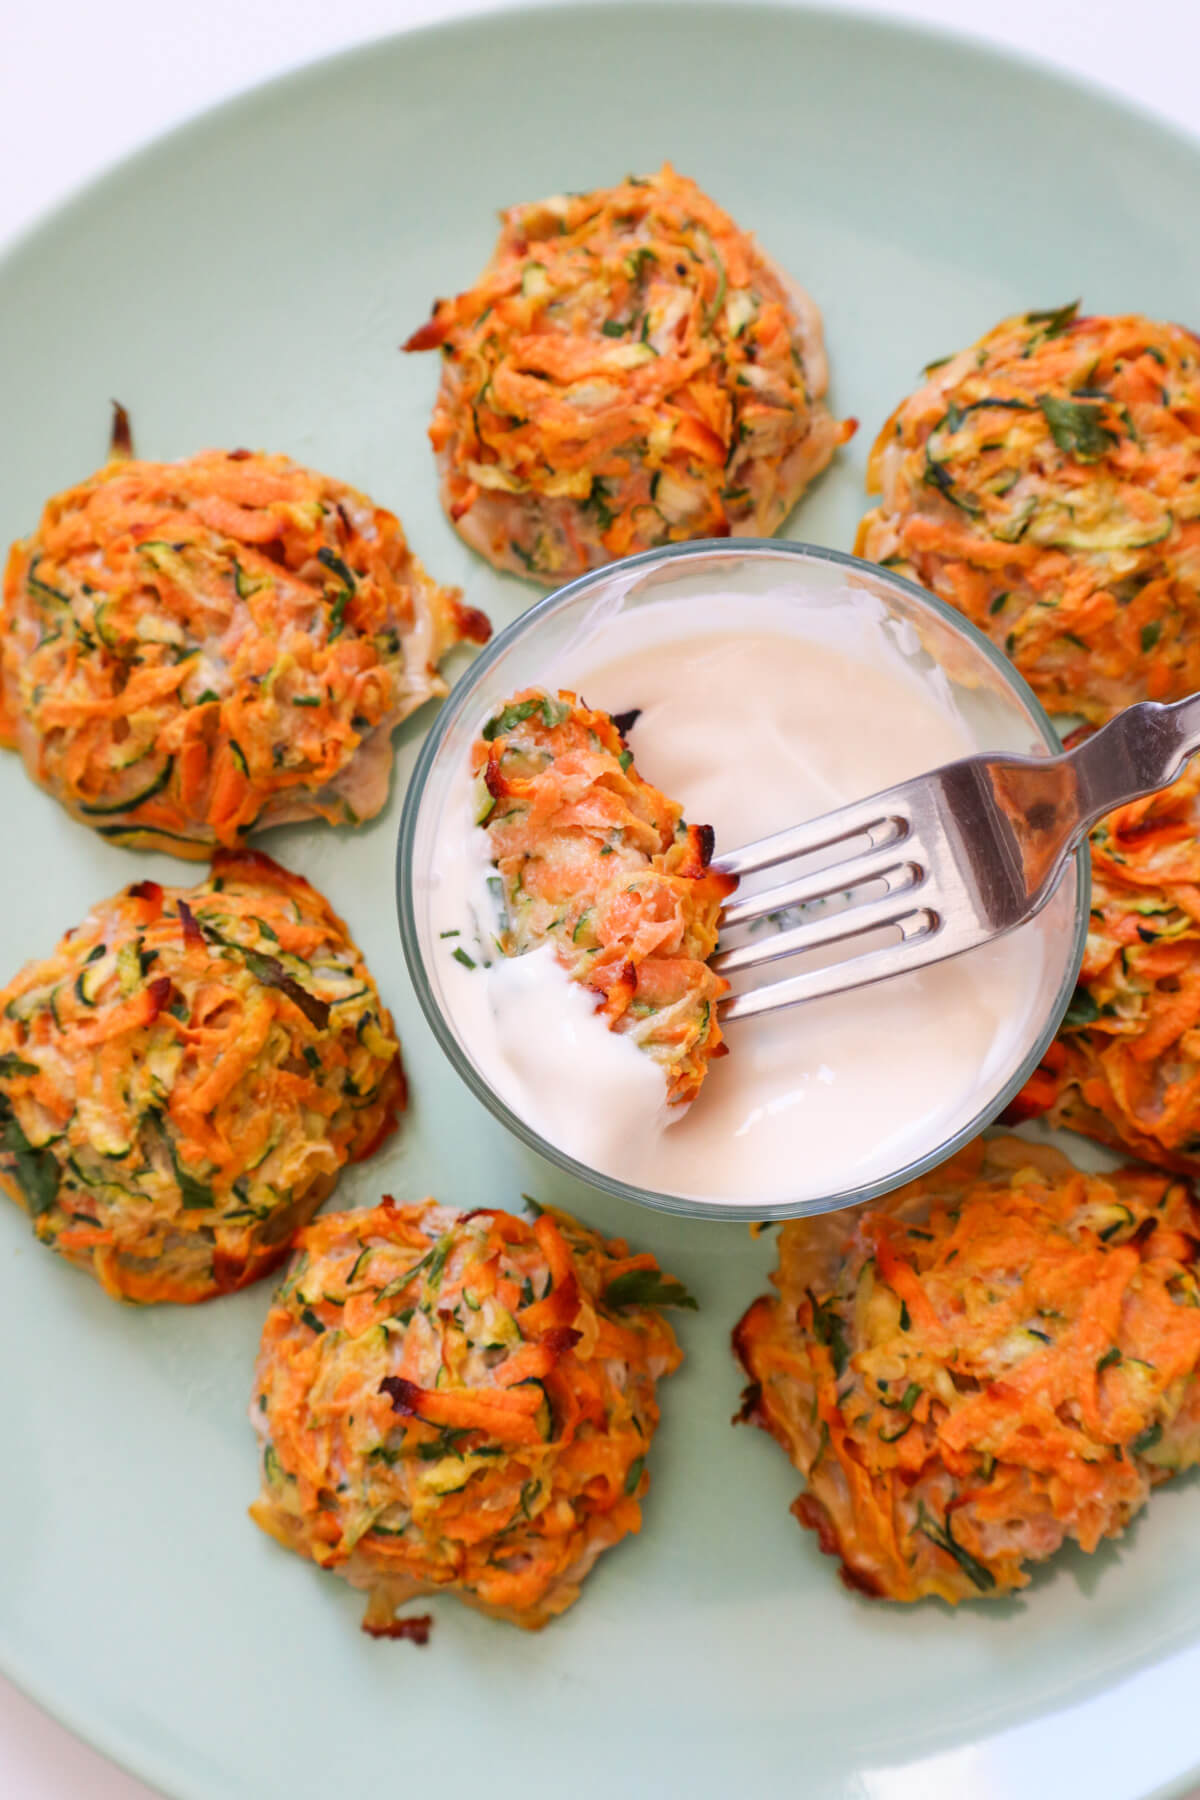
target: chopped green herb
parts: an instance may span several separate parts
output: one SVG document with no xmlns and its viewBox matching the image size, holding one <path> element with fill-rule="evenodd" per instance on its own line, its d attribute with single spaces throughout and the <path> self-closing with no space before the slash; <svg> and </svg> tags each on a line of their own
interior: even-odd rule
<svg viewBox="0 0 1200 1800">
<path fill-rule="evenodd" d="M 460 946 L 456 946 L 453 951 L 453 958 L 463 966 L 469 969 L 474 970 L 477 966 L 476 961 Z"/>
<path fill-rule="evenodd" d="M 644 1467 L 644 1457 L 639 1457 L 631 1464 L 626 1476 L 624 1486 L 624 1495 L 629 1496 L 635 1493 L 640 1483 Z"/>
<path fill-rule="evenodd" d="M 1102 423 L 1101 407 L 1095 404 L 1074 402 L 1046 394 L 1038 396 L 1038 402 L 1056 444 L 1061 451 L 1084 463 L 1099 461 L 1118 441 L 1118 435 Z"/>
<path fill-rule="evenodd" d="M 1152 622 L 1142 626 L 1140 634 L 1140 642 L 1143 653 L 1147 653 L 1155 647 L 1159 641 L 1161 635 L 1162 627 L 1160 622 Z"/>
<path fill-rule="evenodd" d="M 1088 990 L 1082 986 L 1078 986 L 1063 1018 L 1063 1028 L 1074 1029 L 1089 1025 L 1100 1016 L 1100 1008 Z"/>
<path fill-rule="evenodd" d="M 203 923 L 202 928 L 206 940 L 242 957 L 248 970 L 261 984 L 278 989 L 286 994 L 318 1030 L 327 1029 L 332 1004 L 311 993 L 298 982 L 275 957 L 254 950 L 224 937 L 209 925 Z"/>
<path fill-rule="evenodd" d="M 497 875 L 488 877 L 486 883 L 496 914 L 500 932 L 507 932 L 510 923 L 503 881 L 501 877 Z"/>
<path fill-rule="evenodd" d="M 811 1289 L 807 1289 L 808 1297 L 812 1308 L 814 1333 L 818 1342 L 830 1350 L 834 1368 L 835 1378 L 840 1378 L 848 1363 L 850 1354 L 842 1321 L 835 1309 L 833 1297 L 823 1303 L 819 1302 Z"/>
<path fill-rule="evenodd" d="M 952 1556 L 975 1586 L 982 1592 L 992 1590 L 996 1584 L 994 1575 L 958 1543 L 953 1535 L 949 1513 L 943 1528 L 926 1511 L 923 1502 L 918 1502 L 918 1528 L 938 1546 Z"/>
<path fill-rule="evenodd" d="M 1075 318 L 1080 303 L 1078 299 L 1061 307 L 1027 313 L 1024 322 L 1031 324 L 1043 324 L 1046 328 L 1040 335 L 1044 341 L 1061 334 Z"/>
<path fill-rule="evenodd" d="M 601 531 L 606 531 L 612 526 L 616 515 L 608 503 L 608 491 L 603 480 L 597 477 L 592 480 L 591 490 L 584 504 L 596 514 L 598 524 Z"/>
<path fill-rule="evenodd" d="M 16 1116 L 9 1111 L 0 1134 L 0 1148 L 15 1162 L 15 1177 L 25 1197 L 31 1217 L 36 1219 L 52 1207 L 57 1197 L 59 1185 L 59 1165 L 51 1150 L 35 1149 L 29 1142 Z M 7 1100 L 0 1104 L 7 1109 Z"/>
<path fill-rule="evenodd" d="M 211 1210 L 215 1205 L 215 1198 L 211 1187 L 189 1174 L 180 1164 L 173 1144 L 168 1135 L 168 1143 L 180 1191 L 182 1207 L 186 1210 Z"/>
<path fill-rule="evenodd" d="M 338 595 L 333 604 L 330 615 L 330 627 L 327 639 L 331 642 L 339 636 L 342 630 L 345 611 L 351 596 L 351 589 L 343 589 Z"/>
<path fill-rule="evenodd" d="M 548 697 L 539 695 L 507 706 L 485 724 L 481 735 L 485 741 L 492 742 L 496 737 L 505 735 L 540 709 L 546 729 L 552 729 L 563 722 L 568 710 Z"/>
<path fill-rule="evenodd" d="M 182 1207 L 187 1210 L 209 1210 L 215 1207 L 215 1198 L 210 1186 L 189 1173 L 180 1163 L 173 1135 L 159 1111 L 151 1108 L 141 1116 L 143 1125 L 156 1129 L 167 1152 L 180 1192 Z"/>
<path fill-rule="evenodd" d="M 673 1306 L 698 1311 L 697 1302 L 679 1281 L 654 1269 L 636 1269 L 627 1271 L 609 1282 L 603 1293 L 603 1302 L 611 1308 L 619 1310 L 629 1306 Z"/>
</svg>

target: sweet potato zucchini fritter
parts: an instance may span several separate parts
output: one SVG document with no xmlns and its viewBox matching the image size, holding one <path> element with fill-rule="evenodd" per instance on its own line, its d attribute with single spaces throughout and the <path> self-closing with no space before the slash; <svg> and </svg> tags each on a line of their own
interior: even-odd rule
<svg viewBox="0 0 1200 1800">
<path fill-rule="evenodd" d="M 1082 317 L 1073 306 L 1009 318 L 968 349 L 926 368 L 926 383 L 898 407 L 879 435 L 869 463 L 868 484 L 882 499 L 859 527 L 857 553 L 906 573 L 955 606 L 1009 654 L 1050 712 L 1078 713 L 1098 724 L 1134 700 L 1172 700 L 1200 688 L 1200 339 L 1182 327 L 1137 316 Z"/>
<path fill-rule="evenodd" d="M 407 349 L 442 349 L 442 379 L 430 433 L 441 471 L 443 504 L 462 536 L 494 564 L 554 585 L 595 566 L 670 541 L 718 535 L 769 535 L 779 528 L 803 491 L 855 428 L 834 420 L 823 403 L 827 380 L 820 316 L 814 304 L 699 187 L 665 165 L 656 175 L 591 193 L 560 196 L 507 209 L 492 260 L 473 289 L 435 304 L 432 318 L 411 336 Z"/>
<path fill-rule="evenodd" d="M 647 1454 L 659 1419 L 655 1382 L 678 1367 L 681 1352 L 655 1305 L 693 1305 L 679 1283 L 661 1275 L 652 1255 L 631 1255 L 622 1239 L 605 1240 L 562 1213 L 546 1211 L 532 1222 L 492 1207 L 461 1214 L 430 1201 L 403 1207 L 386 1200 L 372 1210 L 324 1215 L 301 1236 L 299 1254 L 264 1326 L 251 1419 L 262 1440 L 262 1493 L 251 1510 L 256 1523 L 283 1544 L 369 1592 L 364 1629 L 376 1635 L 406 1635 L 414 1621 L 395 1621 L 395 1607 L 418 1595 L 449 1590 L 469 1605 L 527 1628 L 538 1628 L 571 1605 L 598 1554 L 640 1527 Z"/>
<path fill-rule="evenodd" d="M 456 641 L 487 639 L 488 622 L 430 579 L 408 548 L 399 521 L 354 490 L 275 455 L 210 451 L 173 464 L 130 460 L 117 441 L 113 460 L 95 476 L 50 500 L 34 533 L 9 552 L 0 619 L 0 740 L 20 750 L 30 776 L 103 836 L 199 860 L 261 826 L 317 817 L 350 825 L 374 815 L 387 797 L 393 727 L 432 695 L 446 693 L 436 664 Z"/>
<path fill-rule="evenodd" d="M 1009 1113 L 1011 1120 L 1045 1113 L 1049 1123 L 1074 1129 L 1161 1167 L 1200 1174 L 1200 760 L 1195 760 L 1171 788 L 1111 813 L 1091 832 L 1092 913 L 1079 984 L 1059 1034 Z"/>
<path fill-rule="evenodd" d="M 663 1065 L 672 1104 L 694 1099 L 712 1057 L 725 1053 L 715 1005 L 729 985 L 706 966 L 717 940 L 719 910 L 736 883 L 710 867 L 712 831 L 682 821 L 681 808 L 640 777 L 624 740 L 609 714 L 588 709 L 571 693 L 529 689 L 494 713 L 473 749 L 479 800 L 478 814 L 503 885 L 506 919 L 499 941 L 506 955 L 520 955 L 549 942 L 573 979 L 595 990 L 598 1010 L 608 1023 Z"/>
<path fill-rule="evenodd" d="M 368 1155 L 393 1128 L 404 1101 L 404 1078 L 392 1021 L 343 922 L 309 884 L 258 853 L 218 852 L 210 878 L 188 890 L 142 881 L 94 908 L 46 960 L 28 964 L 0 993 L 0 1184 L 30 1212 L 38 1239 L 92 1272 L 110 1294 L 139 1301 L 199 1301 L 259 1278 L 284 1256 L 292 1233 L 332 1190 L 343 1165 Z"/>
<path fill-rule="evenodd" d="M 1083 1175 L 1057 1152 L 1010 1138 L 975 1143 L 928 1176 L 854 1214 L 783 1226 L 776 1296 L 757 1300 L 734 1331 L 735 1348 L 750 1378 L 744 1415 L 774 1434 L 806 1479 L 793 1512 L 841 1562 L 845 1582 L 871 1595 L 909 1601 L 935 1594 L 950 1602 L 1003 1593 L 1028 1583 L 1028 1568 L 1072 1539 L 1088 1552 L 1121 1531 L 1158 1482 L 1200 1459 L 1200 1288 L 1196 1279 L 1200 1213 L 1186 1181 L 1139 1168 L 1104 1178 Z"/>
</svg>

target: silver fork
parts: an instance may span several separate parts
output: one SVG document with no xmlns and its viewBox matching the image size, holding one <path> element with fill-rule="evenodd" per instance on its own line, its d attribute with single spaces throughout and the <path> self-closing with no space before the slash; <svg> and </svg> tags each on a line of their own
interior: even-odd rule
<svg viewBox="0 0 1200 1800">
<path fill-rule="evenodd" d="M 1168 786 L 1200 743 L 1199 693 L 1169 706 L 1148 702 L 1130 707 L 1077 747 L 1053 758 L 982 754 L 961 760 L 715 859 L 715 867 L 739 877 L 832 851 L 836 859 L 801 871 L 785 883 L 733 900 L 722 913 L 723 933 L 796 909 L 815 909 L 812 918 L 720 950 L 711 966 L 726 977 L 756 969 L 774 960 L 842 946 L 842 959 L 728 996 L 720 1003 L 723 1024 L 892 977 L 955 956 L 1001 936 L 1037 914 L 1050 899 L 1072 850 L 1104 813 Z M 885 931 L 890 942 L 871 945 Z"/>
</svg>

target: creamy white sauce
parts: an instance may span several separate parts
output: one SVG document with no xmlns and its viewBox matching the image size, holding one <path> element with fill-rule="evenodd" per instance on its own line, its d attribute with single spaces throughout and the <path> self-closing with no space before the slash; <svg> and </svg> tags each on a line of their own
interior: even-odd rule
<svg viewBox="0 0 1200 1800">
<path fill-rule="evenodd" d="M 667 1108 L 661 1067 L 595 1016 L 592 996 L 569 980 L 549 948 L 512 960 L 495 955 L 486 833 L 472 824 L 472 782 L 464 767 L 439 828 L 430 909 L 443 1003 L 460 1040 L 495 1091 L 539 1134 L 595 1170 L 665 1194 L 774 1204 L 815 1199 L 872 1184 L 942 1144 L 976 1115 L 982 1091 L 998 1091 L 1020 1065 L 1051 969 L 1046 932 L 1062 928 L 1065 909 L 975 953 L 887 982 L 727 1027 L 730 1055 L 713 1063 L 696 1103 L 685 1112 Z M 795 597 L 648 605 L 595 621 L 541 677 L 613 713 L 641 709 L 629 738 L 641 774 L 684 805 L 687 819 L 713 825 L 719 853 L 983 747 L 1030 750 L 1031 741 L 1002 742 L 984 695 L 972 722 L 947 678 L 922 655 L 916 633 L 887 619 L 877 600 L 858 590 L 849 604 L 797 612 Z M 456 945 L 480 961 L 473 970 L 450 958 Z M 777 961 L 754 979 L 776 979 L 793 965 Z M 757 878 L 760 885 L 786 879 L 786 868 Z"/>
<path fill-rule="evenodd" d="M 638 1137 L 651 1137 L 669 1122 L 663 1070 L 622 1035 L 609 1030 L 596 1020 L 594 994 L 569 979 L 548 944 L 522 957 L 499 959 L 484 975 L 487 1008 L 511 1101 L 549 1141 L 561 1144 L 580 1160 L 601 1169 L 610 1167 L 615 1144 L 634 1124 Z"/>
</svg>

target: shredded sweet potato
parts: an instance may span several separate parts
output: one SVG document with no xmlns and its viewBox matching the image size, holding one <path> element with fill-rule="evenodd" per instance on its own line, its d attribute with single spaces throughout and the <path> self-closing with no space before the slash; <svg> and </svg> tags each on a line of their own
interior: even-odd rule
<svg viewBox="0 0 1200 1800">
<path fill-rule="evenodd" d="M 0 1184 L 31 1213 L 38 1239 L 92 1272 L 111 1295 L 139 1301 L 196 1302 L 256 1280 L 285 1256 L 293 1232 L 332 1190 L 343 1164 L 368 1155 L 393 1130 L 404 1101 L 404 1078 L 392 1021 L 343 922 L 308 883 L 257 852 L 218 852 L 209 879 L 187 891 L 142 881 L 93 909 L 48 960 L 30 963 L 0 994 Z"/>
<path fill-rule="evenodd" d="M 1049 1123 L 1073 1129 L 1163 1168 L 1200 1174 L 1200 761 L 1193 761 L 1180 779 L 1164 791 L 1113 812 L 1091 832 L 1092 910 L 1079 984 L 1060 1031 L 1039 1067 L 1009 1111 L 1010 1121 L 1045 1114 Z"/>
<path fill-rule="evenodd" d="M 354 490 L 275 455 L 211 451 L 174 464 L 137 461 L 118 451 L 102 471 L 49 501 L 35 533 L 12 547 L 5 574 L 0 622 L 0 740 L 20 749 L 30 776 L 103 836 L 197 860 L 240 841 L 254 827 L 313 817 L 353 824 L 378 812 L 387 796 L 393 726 L 432 695 L 446 693 L 436 663 L 460 639 L 487 640 L 488 621 L 426 575 L 395 518 Z"/>
<path fill-rule="evenodd" d="M 842 1562 L 846 1584 L 872 1595 L 909 1602 L 933 1594 L 951 1602 L 1003 1593 L 1028 1583 L 1028 1568 L 1071 1539 L 1088 1551 L 1123 1529 L 1157 1482 L 1200 1459 L 1200 1286 L 1197 1282 L 1200 1217 L 1190 1186 L 1180 1179 L 1134 1167 L 1105 1178 L 1083 1175 L 1056 1151 L 1009 1138 L 976 1142 L 928 1176 L 856 1213 L 782 1227 L 775 1297 L 756 1300 L 734 1332 L 734 1348 L 751 1380 L 742 1415 L 773 1433 L 805 1477 L 806 1490 L 792 1510 Z"/>
<path fill-rule="evenodd" d="M 1010 317 L 971 347 L 925 369 L 926 383 L 898 407 L 880 432 L 869 463 L 868 484 L 882 499 L 860 524 L 856 551 L 912 577 L 958 608 L 1008 653 L 1050 711 L 1077 713 L 1098 724 L 1134 700 L 1178 698 L 1200 687 L 1200 344 L 1190 330 L 1135 315 L 1082 317 L 1071 307 Z"/>
<path fill-rule="evenodd" d="M 364 1629 L 376 1636 L 396 1635 L 395 1609 L 417 1595 L 449 1590 L 468 1604 L 527 1628 L 538 1628 L 572 1604 L 596 1556 L 640 1526 L 649 1447 L 659 1419 L 655 1382 L 678 1367 L 681 1353 L 657 1306 L 694 1303 L 648 1254 L 631 1255 L 623 1240 L 605 1240 L 562 1213 L 547 1210 L 532 1221 L 488 1207 L 464 1215 L 430 1201 L 401 1207 L 386 1199 L 375 1209 L 323 1216 L 301 1235 L 299 1253 L 265 1323 L 250 1416 L 262 1443 L 262 1490 L 250 1513 L 264 1532 L 369 1592 Z"/>
<path fill-rule="evenodd" d="M 779 528 L 801 494 L 856 427 L 835 421 L 823 403 L 827 377 L 819 314 L 811 301 L 714 202 L 667 164 L 656 175 L 587 194 L 560 196 L 506 210 L 492 260 L 473 289 L 435 304 L 432 318 L 409 337 L 406 349 L 443 351 L 442 380 L 430 433 L 441 471 L 443 506 L 464 538 L 496 565 L 554 585 L 588 568 L 670 541 L 718 535 L 769 535 Z"/>
</svg>

